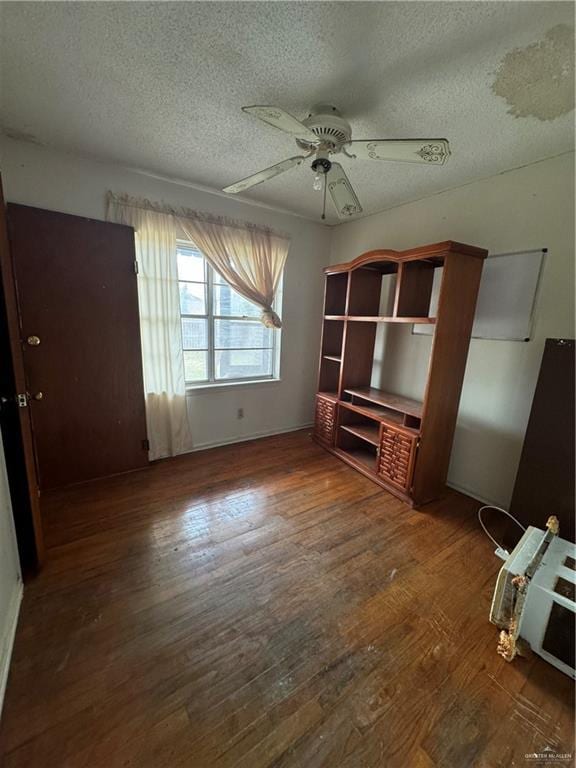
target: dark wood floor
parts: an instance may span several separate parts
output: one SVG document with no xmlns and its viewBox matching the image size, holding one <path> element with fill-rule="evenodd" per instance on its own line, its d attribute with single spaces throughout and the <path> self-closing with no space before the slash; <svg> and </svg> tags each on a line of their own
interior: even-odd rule
<svg viewBox="0 0 576 768">
<path fill-rule="evenodd" d="M 535 765 L 525 755 L 548 746 L 572 752 L 572 683 L 537 657 L 508 664 L 496 655 L 497 631 L 487 620 L 498 563 L 474 516 L 478 503 L 454 492 L 424 512 L 415 512 L 309 441 L 307 433 L 299 432 L 168 460 L 141 472 L 54 493 L 45 502 L 50 559 L 42 575 L 26 588 L 0 734 L 0 762 L 7 768 L 177 768 L 452 768 Z"/>
</svg>

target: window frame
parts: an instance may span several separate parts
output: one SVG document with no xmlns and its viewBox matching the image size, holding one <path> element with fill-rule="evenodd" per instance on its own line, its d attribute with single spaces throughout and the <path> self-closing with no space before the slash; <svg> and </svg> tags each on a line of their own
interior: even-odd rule
<svg viewBox="0 0 576 768">
<path fill-rule="evenodd" d="M 244 315 L 217 315 L 213 314 L 214 296 L 214 286 L 224 284 L 234 290 L 223 277 L 223 283 L 216 283 L 214 279 L 215 271 L 202 253 L 192 241 L 177 240 L 177 248 L 191 250 L 200 254 L 204 263 L 206 281 L 181 280 L 178 274 L 178 286 L 182 283 L 194 285 L 202 285 L 204 289 L 204 301 L 206 314 L 192 314 L 180 312 L 180 325 L 181 347 L 183 351 L 202 351 L 207 353 L 207 366 L 208 378 L 194 381 L 185 381 L 186 391 L 224 387 L 232 385 L 280 381 L 280 359 L 281 329 L 271 330 L 271 347 L 248 347 L 238 348 L 238 351 L 251 350 L 270 350 L 272 365 L 272 372 L 268 375 L 219 379 L 215 378 L 215 357 L 216 351 L 214 343 L 215 332 L 214 328 L 216 320 L 237 320 L 251 322 L 258 321 L 258 318 Z M 182 334 L 182 318 L 199 319 L 207 320 L 207 350 L 185 350 Z M 282 302 L 283 274 L 282 274 L 273 304 L 273 310 L 279 313 Z M 230 351 L 237 351 L 235 347 Z"/>
</svg>

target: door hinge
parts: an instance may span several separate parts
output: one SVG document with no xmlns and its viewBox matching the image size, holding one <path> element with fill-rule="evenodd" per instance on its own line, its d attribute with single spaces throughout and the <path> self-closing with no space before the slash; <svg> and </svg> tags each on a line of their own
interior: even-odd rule
<svg viewBox="0 0 576 768">
<path fill-rule="evenodd" d="M 133 263 L 134 272 L 137 276 L 139 273 L 139 269 L 138 262 L 136 259 Z"/>
<path fill-rule="evenodd" d="M 142 445 L 142 449 L 146 451 L 149 451 L 150 449 L 149 439 L 144 439 L 141 441 Z"/>
</svg>

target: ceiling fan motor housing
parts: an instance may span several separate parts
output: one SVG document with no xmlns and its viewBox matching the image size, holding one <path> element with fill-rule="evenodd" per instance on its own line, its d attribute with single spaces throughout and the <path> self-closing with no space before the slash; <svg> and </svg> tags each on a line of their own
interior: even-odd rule
<svg viewBox="0 0 576 768">
<path fill-rule="evenodd" d="M 320 105 L 310 116 L 301 122 L 305 125 L 317 135 L 326 149 L 333 153 L 339 152 L 343 145 L 347 144 L 351 139 L 351 128 L 348 122 L 342 118 L 338 110 L 330 105 Z M 299 147 L 306 150 L 315 150 L 316 146 L 302 139 L 297 139 L 296 141 Z"/>
</svg>

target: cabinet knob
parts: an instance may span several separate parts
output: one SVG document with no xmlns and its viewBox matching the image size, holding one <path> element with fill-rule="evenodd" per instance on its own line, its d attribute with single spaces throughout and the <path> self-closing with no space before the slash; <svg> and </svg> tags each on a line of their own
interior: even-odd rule
<svg viewBox="0 0 576 768">
<path fill-rule="evenodd" d="M 34 335 L 29 335 L 26 340 L 28 345 L 31 346 L 36 346 L 40 345 L 40 339 L 38 336 Z"/>
</svg>

